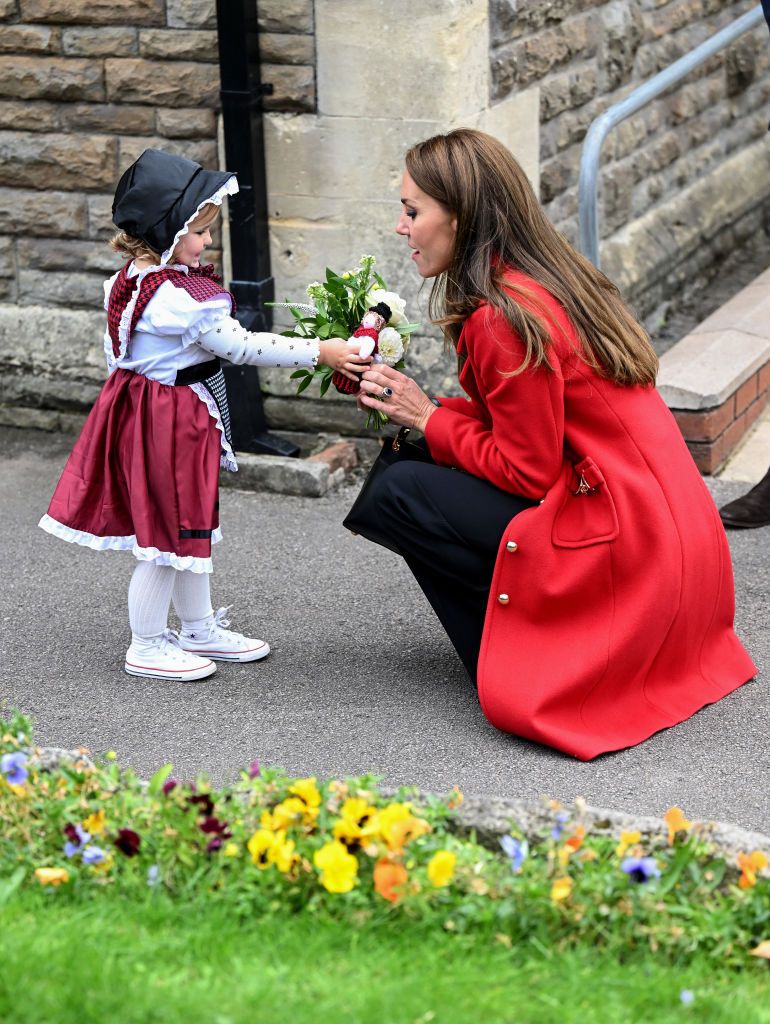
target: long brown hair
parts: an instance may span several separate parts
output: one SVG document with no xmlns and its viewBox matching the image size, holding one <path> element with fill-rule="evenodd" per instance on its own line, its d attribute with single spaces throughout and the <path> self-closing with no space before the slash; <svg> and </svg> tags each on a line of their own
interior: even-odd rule
<svg viewBox="0 0 770 1024">
<path fill-rule="evenodd" d="M 548 365 L 549 329 L 534 294 L 505 280 L 505 267 L 516 269 L 536 281 L 562 304 L 582 343 L 581 357 L 602 375 L 621 385 L 654 385 L 659 360 L 646 333 L 626 307 L 616 286 L 563 238 L 548 220 L 527 178 L 512 154 L 492 136 L 470 128 L 432 137 L 412 147 L 406 155 L 406 169 L 417 186 L 457 217 L 457 233 L 452 261 L 446 271 L 435 279 L 430 298 L 430 314 L 456 346 L 464 319 L 483 301 L 499 308 L 527 348 L 519 373 L 529 365 Z"/>
</svg>

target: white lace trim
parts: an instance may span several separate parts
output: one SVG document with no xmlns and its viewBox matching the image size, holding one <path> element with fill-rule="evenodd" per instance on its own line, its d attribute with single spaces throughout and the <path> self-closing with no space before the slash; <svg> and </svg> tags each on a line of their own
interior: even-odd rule
<svg viewBox="0 0 770 1024">
<path fill-rule="evenodd" d="M 237 462 L 231 446 L 227 439 L 220 411 L 212 395 L 201 381 L 188 385 L 199 399 L 205 403 L 210 414 L 215 421 L 220 434 L 222 452 L 220 458 L 220 466 L 231 472 L 238 472 Z"/>
<path fill-rule="evenodd" d="M 225 196 L 233 195 L 239 192 L 237 178 L 233 175 L 210 197 L 201 202 L 192 216 L 187 219 L 182 227 L 175 235 L 171 245 L 161 256 L 161 264 L 163 265 L 167 263 L 180 239 L 189 232 L 189 226 L 196 218 L 204 206 L 208 204 L 221 205 Z"/>
<path fill-rule="evenodd" d="M 181 571 L 191 571 L 197 573 L 211 573 L 213 569 L 211 558 L 188 556 L 180 556 L 172 552 L 162 552 L 154 547 L 141 547 L 137 545 L 135 535 L 100 537 L 86 532 L 73 529 L 45 514 L 38 524 L 43 530 L 65 541 L 82 545 L 95 550 L 130 550 L 139 561 L 154 561 L 160 565 L 169 565 Z M 221 527 L 212 531 L 211 544 L 218 543 L 222 540 Z"/>
<path fill-rule="evenodd" d="M 154 265 L 140 270 L 135 279 L 136 283 L 133 293 L 122 314 L 118 329 L 118 335 L 119 351 L 116 357 L 113 352 L 112 343 L 108 328 L 105 334 L 104 348 L 109 373 L 113 372 L 119 362 L 125 357 L 130 337 L 130 329 L 134 311 L 139 295 L 142 282 L 147 275 L 165 268 L 161 265 Z M 172 265 L 172 269 L 182 270 L 186 275 L 189 269 L 181 264 Z"/>
<path fill-rule="evenodd" d="M 187 328 L 181 336 L 181 344 L 186 347 L 192 344 L 203 334 L 214 328 L 218 322 L 229 317 L 232 309 L 232 301 L 227 296 L 227 309 L 220 305 L 218 308 L 211 308 L 200 315 L 200 319 Z M 208 301 L 221 301 L 216 298 Z M 199 302 L 199 306 L 204 305 Z"/>
</svg>

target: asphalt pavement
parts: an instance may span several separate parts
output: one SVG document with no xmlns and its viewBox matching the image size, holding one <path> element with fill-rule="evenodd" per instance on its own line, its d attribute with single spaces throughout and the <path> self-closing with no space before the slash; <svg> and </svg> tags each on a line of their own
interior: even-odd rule
<svg viewBox="0 0 770 1024">
<path fill-rule="evenodd" d="M 253 759 L 303 775 L 379 774 L 387 784 L 413 783 L 441 793 L 456 785 L 469 794 L 525 799 L 548 795 L 568 802 L 579 795 L 595 806 L 658 816 L 677 803 L 692 817 L 722 820 L 770 834 L 770 607 L 770 528 L 729 534 L 736 576 L 737 630 L 761 671 L 758 678 L 681 725 L 658 734 L 640 746 L 583 764 L 552 750 L 498 732 L 484 720 L 474 690 L 437 620 L 400 558 L 350 535 L 339 525 L 359 486 L 354 482 L 320 499 L 225 490 L 220 503 L 224 542 L 216 547 L 212 584 L 215 606 L 231 604 L 234 627 L 269 641 L 273 651 L 266 661 L 250 665 L 220 664 L 216 675 L 194 684 L 142 680 L 123 674 L 123 656 L 129 640 L 125 594 L 135 560 L 125 553 L 100 553 L 59 541 L 37 528 L 71 445 L 71 439 L 37 431 L 0 430 L 0 488 L 5 516 L 0 536 L 2 703 L 33 715 L 39 744 L 117 751 L 120 761 L 146 776 L 169 760 L 177 777 L 189 778 L 205 770 L 216 783 L 234 779 Z M 746 484 L 718 480 L 708 482 L 719 504 L 744 492 Z"/>
</svg>

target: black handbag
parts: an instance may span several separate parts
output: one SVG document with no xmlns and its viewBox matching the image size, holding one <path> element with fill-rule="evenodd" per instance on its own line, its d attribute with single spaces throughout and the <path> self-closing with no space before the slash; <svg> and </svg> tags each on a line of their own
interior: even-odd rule
<svg viewBox="0 0 770 1024">
<path fill-rule="evenodd" d="M 382 448 L 378 454 L 351 508 L 343 521 L 343 526 L 352 532 L 399 554 L 399 550 L 395 543 L 379 526 L 382 514 L 372 499 L 372 488 L 374 483 L 390 466 L 400 461 L 418 461 L 426 463 L 434 463 L 424 439 L 417 442 L 407 440 L 411 428 L 402 427 L 397 435 L 384 439 Z"/>
</svg>

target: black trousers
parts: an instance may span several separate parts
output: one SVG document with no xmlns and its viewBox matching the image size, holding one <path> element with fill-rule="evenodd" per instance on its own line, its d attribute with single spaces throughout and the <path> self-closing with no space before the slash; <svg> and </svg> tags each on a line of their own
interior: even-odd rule
<svg viewBox="0 0 770 1024">
<path fill-rule="evenodd" d="M 386 533 L 402 555 L 437 615 L 474 683 L 490 586 L 500 540 L 507 525 L 513 517 L 536 502 L 503 491 L 484 480 L 454 469 L 417 461 L 405 461 L 391 465 L 376 481 L 371 492 L 372 505 L 378 516 L 377 529 Z"/>
</svg>

